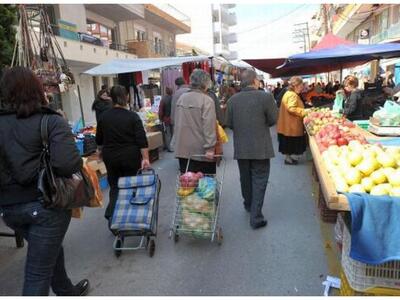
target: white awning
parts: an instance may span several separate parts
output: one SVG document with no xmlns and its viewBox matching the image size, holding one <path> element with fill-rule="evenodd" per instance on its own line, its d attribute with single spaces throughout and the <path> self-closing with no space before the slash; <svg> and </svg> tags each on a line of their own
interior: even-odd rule
<svg viewBox="0 0 400 300">
<path fill-rule="evenodd" d="M 157 69 L 164 67 L 179 65 L 188 62 L 195 62 L 207 60 L 212 57 L 202 56 L 188 56 L 186 57 L 174 57 L 152 58 L 125 59 L 115 59 L 103 64 L 97 66 L 84 72 L 84 74 L 95 76 L 108 75 L 120 74 L 125 73 L 129 73 L 148 70 Z"/>
</svg>

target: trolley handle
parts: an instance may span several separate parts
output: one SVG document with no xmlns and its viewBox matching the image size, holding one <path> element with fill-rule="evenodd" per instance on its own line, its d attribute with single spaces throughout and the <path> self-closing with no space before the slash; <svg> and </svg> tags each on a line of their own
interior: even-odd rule
<svg viewBox="0 0 400 300">
<path fill-rule="evenodd" d="M 189 155 L 188 162 L 187 160 L 186 168 L 185 172 L 188 172 L 189 168 L 190 162 L 194 157 L 200 158 L 204 158 L 207 156 L 204 154 L 192 154 L 194 155 Z M 214 158 L 221 158 L 222 160 L 223 156 L 224 155 L 217 154 L 219 155 L 214 155 Z"/>
</svg>

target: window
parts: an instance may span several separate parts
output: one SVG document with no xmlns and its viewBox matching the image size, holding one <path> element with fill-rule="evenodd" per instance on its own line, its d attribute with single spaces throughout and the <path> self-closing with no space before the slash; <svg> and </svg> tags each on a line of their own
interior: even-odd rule
<svg viewBox="0 0 400 300">
<path fill-rule="evenodd" d="M 146 39 L 146 32 L 141 30 L 136 30 L 136 40 L 141 41 L 147 40 Z"/>
<path fill-rule="evenodd" d="M 386 30 L 389 26 L 389 10 L 387 9 L 384 11 L 376 17 L 375 24 L 375 34 L 378 34 Z"/>
</svg>

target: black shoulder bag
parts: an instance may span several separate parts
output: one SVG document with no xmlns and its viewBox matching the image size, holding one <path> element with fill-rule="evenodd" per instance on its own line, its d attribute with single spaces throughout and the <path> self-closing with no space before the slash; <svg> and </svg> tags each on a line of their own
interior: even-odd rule
<svg viewBox="0 0 400 300">
<path fill-rule="evenodd" d="M 54 174 L 50 161 L 50 153 L 48 135 L 48 115 L 44 115 L 41 120 L 41 136 L 43 149 L 42 150 L 40 161 L 40 169 L 38 183 L 38 188 L 43 197 L 42 204 L 45 208 L 69 209 L 86 206 L 90 206 L 90 200 L 94 197 L 95 191 L 90 181 L 85 173 L 81 170 L 69 177 L 59 177 Z"/>
</svg>

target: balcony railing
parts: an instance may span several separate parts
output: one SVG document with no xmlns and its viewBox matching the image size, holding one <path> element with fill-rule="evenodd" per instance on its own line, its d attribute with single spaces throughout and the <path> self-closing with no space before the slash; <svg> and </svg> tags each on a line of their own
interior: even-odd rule
<svg viewBox="0 0 400 300">
<path fill-rule="evenodd" d="M 174 47 L 170 47 L 163 43 L 156 43 L 155 41 L 143 40 L 128 40 L 127 42 L 128 52 L 136 55 L 140 58 L 163 57 L 168 57 L 176 55 L 176 51 Z"/>
<path fill-rule="evenodd" d="M 190 17 L 185 14 L 173 6 L 169 4 L 164 3 L 166 4 L 159 3 L 161 4 L 155 4 L 155 6 L 159 8 L 165 12 L 166 13 L 173 17 L 177 20 L 183 23 L 188 26 L 191 26 L 191 22 Z"/>
<path fill-rule="evenodd" d="M 380 33 L 375 35 L 371 37 L 371 42 L 372 44 L 376 44 L 387 39 L 388 39 L 388 30 L 385 30 L 381 32 Z"/>
<path fill-rule="evenodd" d="M 392 24 L 390 28 L 388 30 L 388 39 L 400 39 L 400 21 L 395 24 Z"/>
</svg>

